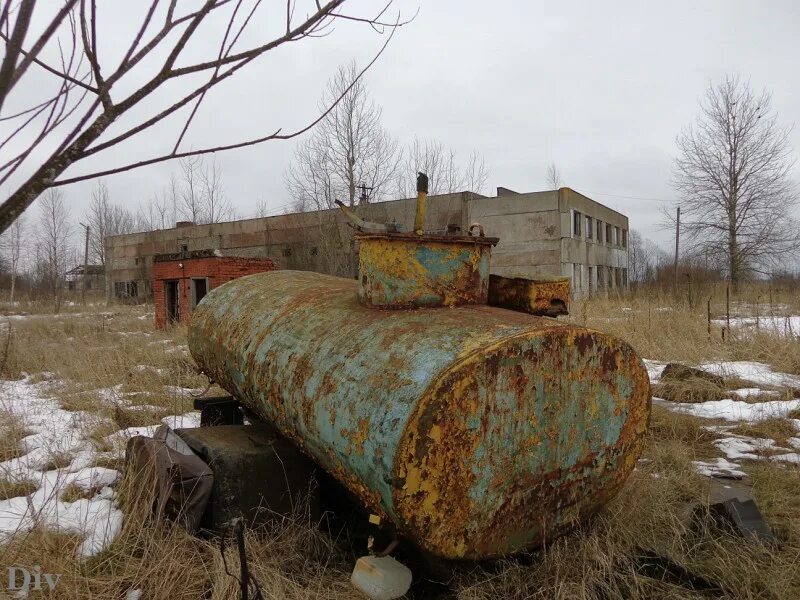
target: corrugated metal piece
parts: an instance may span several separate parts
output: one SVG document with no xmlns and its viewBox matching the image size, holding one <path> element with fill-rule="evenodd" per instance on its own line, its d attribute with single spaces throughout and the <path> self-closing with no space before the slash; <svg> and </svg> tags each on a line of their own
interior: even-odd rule
<svg viewBox="0 0 800 600">
<path fill-rule="evenodd" d="M 359 276 L 358 297 L 363 304 L 370 307 L 391 309 L 420 307 L 453 306 L 468 304 L 485 304 L 487 300 L 491 247 L 498 242 L 497 238 L 436 235 L 417 235 L 409 233 L 355 235 L 359 246 Z"/>
<path fill-rule="evenodd" d="M 640 360 L 627 344 L 599 332 L 487 306 L 463 306 L 445 310 L 375 311 L 356 302 L 356 281 L 306 272 L 276 271 L 238 279 L 211 291 L 197 308 L 189 330 L 190 352 L 206 374 L 297 443 L 363 501 L 371 511 L 394 522 L 399 532 L 440 557 L 475 559 L 495 557 L 537 545 L 570 528 L 594 512 L 620 489 L 642 449 L 650 407 L 649 379 Z"/>
<path fill-rule="evenodd" d="M 534 315 L 554 317 L 568 314 L 568 308 L 570 296 L 570 280 L 566 277 L 560 277 L 532 279 L 521 277 L 510 277 L 495 275 L 491 275 L 489 280 L 488 299 L 488 304 Z"/>
</svg>

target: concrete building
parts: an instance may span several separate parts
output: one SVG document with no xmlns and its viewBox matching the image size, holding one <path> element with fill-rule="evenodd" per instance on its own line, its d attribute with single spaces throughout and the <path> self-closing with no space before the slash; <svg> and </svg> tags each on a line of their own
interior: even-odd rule
<svg viewBox="0 0 800 600">
<path fill-rule="evenodd" d="M 568 188 L 532 193 L 518 193 L 499 187 L 496 196 L 488 197 L 469 192 L 429 196 L 426 230 L 441 232 L 467 232 L 471 223 L 481 222 L 487 235 L 501 237 L 492 257 L 492 273 L 533 277 L 550 276 L 571 277 L 575 297 L 602 290 L 627 289 L 628 251 L 627 247 L 628 221 L 627 217 Z M 356 272 L 356 252 L 352 229 L 338 210 L 325 210 L 203 225 L 183 224 L 171 229 L 106 237 L 106 282 L 108 294 L 120 299 L 152 299 L 153 263 L 154 255 L 209 250 L 235 251 L 238 256 L 270 257 L 280 268 L 317 271 L 352 277 Z M 413 223 L 416 198 L 369 204 L 356 209 L 363 219 L 376 222 L 396 222 L 409 231 Z"/>
</svg>

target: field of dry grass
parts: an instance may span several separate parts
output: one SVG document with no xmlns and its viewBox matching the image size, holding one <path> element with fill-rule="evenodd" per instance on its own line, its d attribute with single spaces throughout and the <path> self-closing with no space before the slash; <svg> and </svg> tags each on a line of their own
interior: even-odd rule
<svg viewBox="0 0 800 600">
<path fill-rule="evenodd" d="M 529 556 L 454 572 L 446 597 L 468 600 L 542 598 L 612 599 L 617 598 L 800 598 L 800 464 L 770 459 L 770 453 L 736 461 L 746 473 L 758 505 L 780 543 L 774 546 L 750 542 L 713 523 L 707 512 L 710 482 L 693 461 L 712 461 L 724 455 L 717 441 L 727 435 L 773 440 L 782 447 L 799 434 L 800 413 L 742 423 L 700 418 L 654 405 L 647 450 L 623 492 L 588 524 Z M 191 398 L 185 390 L 202 387 L 205 380 L 195 375 L 185 345 L 185 328 L 155 333 L 147 307 L 95 306 L 85 310 L 75 306 L 59 316 L 32 313 L 24 318 L 0 318 L 6 329 L 0 334 L 3 379 L 23 381 L 51 399 L 63 414 L 76 416 L 73 423 L 81 444 L 47 449 L 36 472 L 67 473 L 88 444 L 92 466 L 123 470 L 115 431 L 152 427 L 171 415 L 192 414 Z M 41 572 L 62 574 L 55 591 L 32 592 L 30 597 L 62 598 L 221 599 L 236 598 L 236 580 L 225 572 L 239 570 L 235 551 L 228 549 L 224 564 L 218 545 L 152 519 L 143 487 L 124 477 L 112 484 L 114 499 L 124 517 L 119 534 L 104 550 L 91 557 L 79 557 L 83 536 L 36 522 L 14 535 L 0 538 L 0 598 L 4 597 L 5 567 L 41 565 Z M 623 298 L 582 300 L 573 304 L 570 321 L 621 336 L 649 360 L 698 364 L 725 361 L 758 361 L 782 373 L 800 375 L 800 339 L 763 328 L 729 333 L 723 342 L 718 322 L 707 332 L 706 298 L 713 294 L 713 318 L 724 315 L 724 288 L 690 303 L 653 292 Z M 359 598 L 348 582 L 356 550 L 339 546 L 301 516 L 248 535 L 250 565 L 267 598 Z M 0 463 L 25 455 L 32 426 L 10 406 L 0 407 Z M 732 316 L 751 316 L 757 303 L 760 316 L 768 315 L 765 290 L 752 289 L 736 298 Z M 58 489 L 62 506 L 69 508 L 102 491 L 75 481 Z M 0 474 L 0 501 L 33 493 L 37 483 Z M 771 310 L 782 315 L 800 315 L 800 297 L 775 291 Z M 712 587 L 706 591 L 692 590 L 685 578 L 662 568 L 665 560 Z M 797 389 L 763 386 L 769 395 L 749 397 L 751 402 L 795 396 Z M 676 400 L 689 401 L 692 394 L 706 394 L 691 387 L 676 391 Z M 431 588 L 419 588 L 413 597 L 428 597 Z M 725 382 L 742 388 L 746 382 Z"/>
</svg>

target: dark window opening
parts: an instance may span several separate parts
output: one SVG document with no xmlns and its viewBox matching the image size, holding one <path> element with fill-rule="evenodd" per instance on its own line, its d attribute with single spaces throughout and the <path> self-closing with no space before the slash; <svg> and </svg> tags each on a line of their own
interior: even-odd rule
<svg viewBox="0 0 800 600">
<path fill-rule="evenodd" d="M 290 257 L 292 254 L 292 250 L 289 248 L 284 248 L 282 251 L 282 256 L 285 257 Z"/>
<path fill-rule="evenodd" d="M 586 237 L 591 240 L 593 237 L 593 218 L 590 216 L 586 216 Z"/>
<path fill-rule="evenodd" d="M 597 220 L 597 242 L 602 244 L 603 240 L 603 225 L 602 221 Z"/>
<path fill-rule="evenodd" d="M 580 237 L 581 233 L 581 222 L 582 216 L 580 212 L 574 210 L 573 215 L 573 236 Z"/>
<path fill-rule="evenodd" d="M 316 247 L 312 247 L 310 250 L 310 255 L 313 256 L 317 256 L 318 254 L 318 248 Z"/>
<path fill-rule="evenodd" d="M 608 245 L 613 243 L 612 236 L 612 225 L 608 224 L 606 224 L 605 241 Z"/>
</svg>

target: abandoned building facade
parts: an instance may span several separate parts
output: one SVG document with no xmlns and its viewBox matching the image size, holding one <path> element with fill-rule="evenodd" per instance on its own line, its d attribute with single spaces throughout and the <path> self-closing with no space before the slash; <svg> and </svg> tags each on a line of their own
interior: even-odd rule
<svg viewBox="0 0 800 600">
<path fill-rule="evenodd" d="M 571 279 L 573 295 L 577 297 L 591 293 L 628 289 L 628 219 L 623 215 L 569 188 L 531 193 L 519 193 L 499 187 L 496 196 L 488 197 L 466 192 L 429 196 L 426 230 L 437 232 L 466 232 L 472 223 L 481 223 L 487 235 L 501 238 L 492 255 L 492 273 L 528 277 L 566 276 Z M 356 276 L 357 254 L 352 229 L 338 209 L 333 209 L 201 225 L 180 222 L 175 228 L 106 237 L 106 293 L 122 301 L 149 301 L 153 298 L 154 260 L 157 255 L 169 254 L 188 257 L 197 251 L 216 251 L 240 257 L 269 258 L 280 268 L 315 271 L 349 277 Z M 357 211 L 363 220 L 381 223 L 395 223 L 410 231 L 414 218 L 416 199 L 403 199 L 358 206 Z"/>
</svg>

